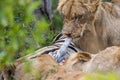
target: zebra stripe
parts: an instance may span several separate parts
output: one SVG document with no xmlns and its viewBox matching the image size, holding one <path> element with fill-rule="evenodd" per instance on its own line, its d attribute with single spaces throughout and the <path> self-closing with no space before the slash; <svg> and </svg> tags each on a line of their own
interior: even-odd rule
<svg viewBox="0 0 120 80">
<path fill-rule="evenodd" d="M 64 55 L 60 58 L 62 59 L 56 59 L 55 55 L 56 56 L 58 56 L 57 53 L 61 46 L 65 41 L 65 37 L 63 37 L 63 36 L 61 33 L 57 35 L 54 40 L 52 45 L 44 47 L 36 51 L 35 52 L 35 53 L 25 56 L 25 58 L 29 59 L 33 59 L 43 54 L 48 54 L 52 57 L 57 61 L 59 62 L 63 60 L 63 59 L 66 59 L 71 55 L 77 52 L 81 52 L 81 51 L 78 47 L 77 49 L 77 45 L 76 47 L 73 42 L 70 43 L 66 51 L 65 55 Z M 64 56 L 64 58 L 62 57 Z"/>
</svg>

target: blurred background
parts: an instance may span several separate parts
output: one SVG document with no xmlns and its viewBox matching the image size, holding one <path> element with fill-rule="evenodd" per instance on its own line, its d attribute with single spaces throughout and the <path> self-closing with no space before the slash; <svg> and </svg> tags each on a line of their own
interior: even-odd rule
<svg viewBox="0 0 120 80">
<path fill-rule="evenodd" d="M 58 12 L 56 10 L 58 0 L 0 0 L 0 68 L 7 64 L 8 65 L 12 63 L 13 61 L 22 56 L 29 54 L 42 47 L 52 44 L 52 41 L 55 36 L 60 32 L 62 25 L 62 19 Z"/>
</svg>

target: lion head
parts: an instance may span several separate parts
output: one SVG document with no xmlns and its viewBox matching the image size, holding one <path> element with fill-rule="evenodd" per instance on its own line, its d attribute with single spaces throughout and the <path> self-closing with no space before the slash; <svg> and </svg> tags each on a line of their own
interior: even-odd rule
<svg viewBox="0 0 120 80">
<path fill-rule="evenodd" d="M 84 52 L 79 52 L 69 57 L 69 58 L 66 64 L 66 70 L 71 71 L 77 71 L 90 72 L 94 72 L 98 71 L 105 72 L 114 71 L 120 74 L 120 47 L 118 46 L 112 46 L 114 47 L 109 47 L 102 51 L 97 54 L 92 54 Z"/>
<path fill-rule="evenodd" d="M 98 4 L 100 0 L 60 0 L 59 4 L 57 10 L 58 8 L 58 10 L 63 16 L 64 21 L 64 25 L 62 31 L 63 34 L 67 36 L 69 36 L 73 38 L 78 38 L 82 36 L 85 30 L 87 25 L 85 25 L 91 23 L 92 20 L 93 22 L 95 12 L 97 8 Z"/>
<path fill-rule="evenodd" d="M 78 53 L 71 55 L 65 64 L 65 68 L 67 68 L 64 70 L 69 71 L 83 71 L 84 66 L 85 68 L 86 63 L 89 63 L 87 62 L 91 60 L 91 58 L 92 58 L 90 53 L 84 52 L 78 52 Z"/>
<path fill-rule="evenodd" d="M 80 48 L 83 52 L 84 51 L 92 53 L 97 53 L 102 50 L 109 46 L 115 46 L 120 45 L 120 25 L 120 4 L 119 0 L 112 0 L 112 2 L 103 2 L 100 0 L 60 0 L 58 7 L 58 11 L 63 15 L 64 23 L 62 31 L 63 35 L 70 37 L 71 37 L 76 46 Z"/>
</svg>

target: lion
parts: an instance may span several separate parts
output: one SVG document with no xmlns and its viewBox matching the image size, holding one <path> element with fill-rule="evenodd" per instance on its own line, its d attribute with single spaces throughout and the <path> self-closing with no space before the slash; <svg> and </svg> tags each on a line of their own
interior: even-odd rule
<svg viewBox="0 0 120 80">
<path fill-rule="evenodd" d="M 74 56 L 70 56 L 66 64 L 66 67 L 65 67 L 68 72 L 68 70 L 71 71 L 80 71 L 84 72 L 91 73 L 98 71 L 106 73 L 109 72 L 115 72 L 119 74 L 120 74 L 120 46 L 111 46 L 113 47 L 109 47 L 102 51 L 96 54 L 92 54 L 87 52 L 81 52 L 74 54 L 72 55 Z"/>
<path fill-rule="evenodd" d="M 37 79 L 45 80 L 46 77 L 51 73 L 52 73 L 56 72 L 58 68 L 58 64 L 51 56 L 47 54 L 42 54 L 44 55 L 41 55 L 35 58 L 31 59 L 24 60 L 23 58 L 22 60 L 20 59 L 15 61 L 13 65 L 5 67 L 4 71 L 3 69 L 2 71 L 2 75 L 3 79 L 1 80 L 14 80 L 12 79 L 21 80 L 39 80 Z M 13 73 L 12 75 L 10 74 Z"/>
<path fill-rule="evenodd" d="M 120 74 L 120 46 L 111 46 L 113 47 L 109 47 L 102 51 L 96 54 L 92 54 L 87 52 L 79 52 L 71 55 L 67 60 L 64 65 L 59 65 L 50 55 L 46 54 L 41 55 L 32 59 L 27 60 L 23 62 L 17 61 L 16 61 L 14 66 L 17 66 L 15 67 L 11 67 L 12 69 L 14 68 L 13 73 L 12 71 L 12 76 L 10 75 L 11 71 L 7 69 L 10 69 L 10 68 L 5 69 L 3 72 L 5 75 L 2 77 L 6 77 L 2 80 L 12 80 L 12 78 L 19 80 L 31 80 L 31 79 L 35 80 L 39 79 L 44 80 L 60 80 L 58 79 L 65 80 L 82 80 L 83 77 L 84 79 L 85 74 L 90 73 L 97 72 L 95 71 L 100 71 L 106 73 L 104 72 L 109 72 L 113 71 L 119 74 Z M 10 71 L 9 72 L 8 75 L 6 71 Z M 28 68 L 28 71 L 26 71 L 26 68 Z M 29 70 L 30 67 L 30 72 Z"/>
<path fill-rule="evenodd" d="M 76 46 L 80 48 L 81 50 L 92 53 L 97 53 L 102 50 L 106 48 L 106 47 L 113 46 L 119 46 L 120 44 L 120 5 L 120 1 L 118 0 L 112 0 L 112 2 L 103 2 L 100 0 L 59 0 L 59 2 L 57 10 L 62 14 L 64 21 L 63 21 L 64 23 L 62 31 L 63 35 L 66 36 L 71 37 Z"/>
<path fill-rule="evenodd" d="M 51 55 L 45 54 L 43 55 L 42 55 L 33 59 L 32 59 L 29 61 L 26 63 L 26 62 L 20 64 L 16 67 L 15 74 L 15 78 L 18 80 L 32 80 L 30 79 L 35 80 L 39 79 L 43 80 L 47 77 L 46 76 L 53 72 L 54 74 L 55 69 L 56 71 L 58 67 L 58 63 L 50 56 Z M 30 73 L 29 71 L 27 72 L 26 73 L 25 67 L 29 67 L 30 66 Z M 25 65 L 28 64 L 29 66 Z M 30 64 L 28 63 L 29 62 L 30 62 Z"/>
<path fill-rule="evenodd" d="M 23 57 L 21 60 L 21 58 L 15 61 L 13 65 L 9 66 L 6 66 L 2 71 L 0 74 L 0 79 L 3 80 L 14 80 L 12 79 L 21 80 L 39 80 L 37 79 L 44 80 L 58 80 L 60 77 L 60 79 L 69 80 L 79 80 L 82 76 L 83 75 L 81 71 L 73 71 L 75 72 L 71 71 L 70 72 L 65 68 L 66 62 L 65 65 L 60 65 L 48 54 L 44 54 L 42 55 L 41 55 L 31 59 L 25 59 L 24 61 Z M 74 76 L 73 74 L 74 72 Z M 69 76 L 71 77 L 68 77 Z"/>
<path fill-rule="evenodd" d="M 60 80 L 58 79 L 65 80 L 81 80 L 84 75 L 85 74 L 80 71 L 68 71 L 71 69 L 67 70 L 66 70 L 65 65 L 66 65 L 70 63 L 67 63 L 64 65 L 59 65 L 51 56 L 47 54 L 42 54 L 44 55 L 41 55 L 32 59 L 28 59 L 23 62 L 20 61 L 22 60 L 18 60 L 14 63 L 15 64 L 11 66 L 7 66 L 2 72 L 2 76 L 0 76 L 0 79 L 3 80 L 14 80 L 12 79 L 19 80 L 40 80 L 38 79 L 43 80 Z M 83 56 L 82 54 L 81 56 Z"/>
<path fill-rule="evenodd" d="M 84 76 L 84 73 L 80 71 L 74 72 L 67 72 L 59 70 L 62 71 L 57 73 L 56 73 L 49 76 L 48 76 L 46 80 L 83 80 Z"/>
</svg>

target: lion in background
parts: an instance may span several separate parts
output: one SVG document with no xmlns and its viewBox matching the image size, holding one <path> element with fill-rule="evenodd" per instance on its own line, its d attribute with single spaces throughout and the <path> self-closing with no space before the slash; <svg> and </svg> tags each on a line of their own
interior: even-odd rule
<svg viewBox="0 0 120 80">
<path fill-rule="evenodd" d="M 111 46 L 120 45 L 120 1 L 118 0 L 112 0 L 112 2 L 103 2 L 100 0 L 60 0 L 58 6 L 58 11 L 62 14 L 64 21 L 63 21 L 64 23 L 62 31 L 63 35 L 68 36 L 72 38 L 74 43 L 82 50 L 85 51 L 92 53 L 96 53 L 104 49 L 109 46 Z"/>
</svg>

